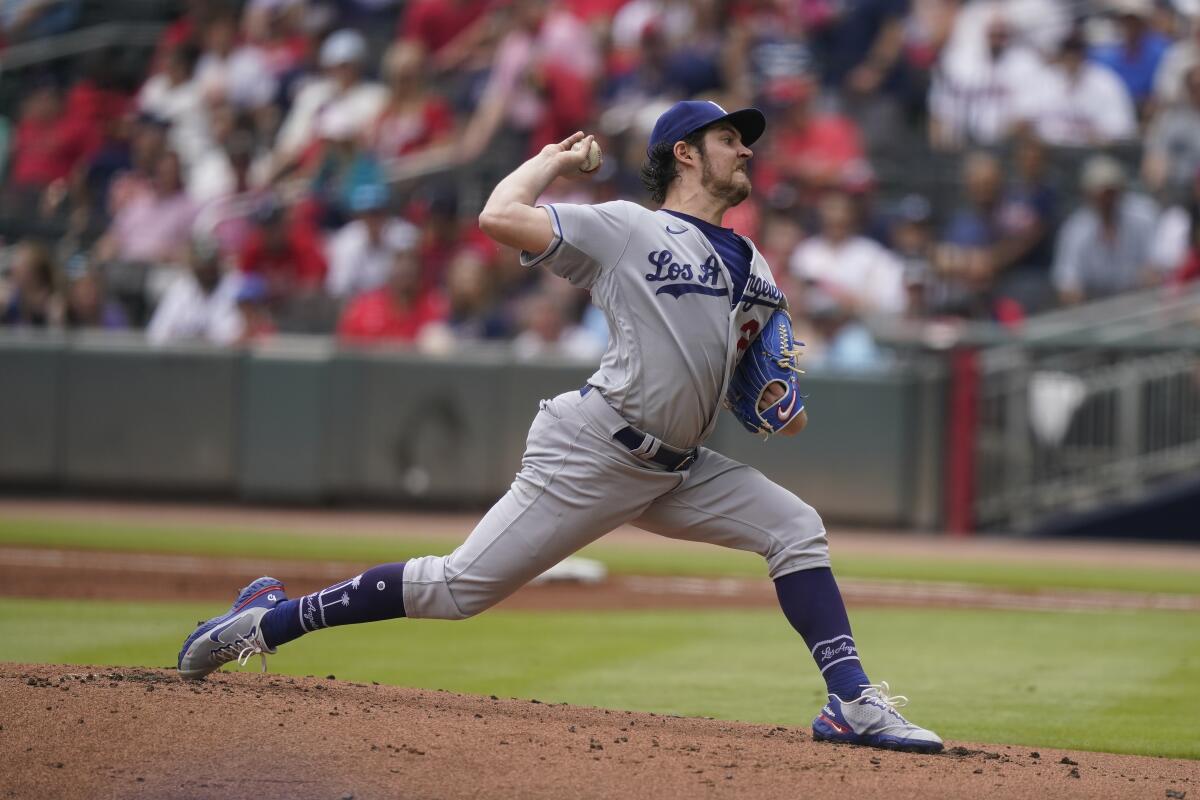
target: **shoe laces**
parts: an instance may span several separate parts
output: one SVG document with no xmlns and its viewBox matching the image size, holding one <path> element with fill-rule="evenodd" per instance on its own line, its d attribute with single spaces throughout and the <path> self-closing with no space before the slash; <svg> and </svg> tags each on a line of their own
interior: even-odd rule
<svg viewBox="0 0 1200 800">
<path fill-rule="evenodd" d="M 872 699 L 876 701 L 887 710 L 901 719 L 903 718 L 896 709 L 904 707 L 909 704 L 909 699 L 903 695 L 891 695 L 889 685 L 885 680 L 877 684 L 864 684 L 859 687 L 863 689 L 862 698 L 867 699 Z"/>
<path fill-rule="evenodd" d="M 240 651 L 237 658 L 239 666 L 244 667 L 254 655 L 258 655 L 261 660 L 261 668 L 260 672 L 267 673 L 267 664 L 266 653 L 258 643 L 257 641 L 247 641 L 243 637 L 239 637 L 237 642 L 245 645 Z"/>
<path fill-rule="evenodd" d="M 266 673 L 266 652 L 252 631 L 250 637 L 239 635 L 232 641 L 213 651 L 211 658 L 214 663 L 221 665 L 236 659 L 239 665 L 244 667 L 254 655 L 259 655 L 261 659 L 261 671 Z"/>
</svg>

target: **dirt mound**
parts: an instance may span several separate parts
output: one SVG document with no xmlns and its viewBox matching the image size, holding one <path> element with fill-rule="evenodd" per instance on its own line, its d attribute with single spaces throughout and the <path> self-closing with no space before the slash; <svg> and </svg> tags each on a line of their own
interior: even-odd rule
<svg viewBox="0 0 1200 800">
<path fill-rule="evenodd" d="M 22 798 L 356 798 L 752 797 L 757 798 L 951 798 L 988 795 L 990 799 L 1068 796 L 1099 798 L 1200 796 L 1200 762 L 1182 761 L 951 742 L 945 755 L 924 756 L 814 743 L 806 730 L 701 719 L 671 717 L 344 682 L 247 673 L 217 675 L 200 684 L 181 683 L 171 670 L 2 664 L 0 668 L 0 762 L 5 765 L 0 795 Z"/>
</svg>

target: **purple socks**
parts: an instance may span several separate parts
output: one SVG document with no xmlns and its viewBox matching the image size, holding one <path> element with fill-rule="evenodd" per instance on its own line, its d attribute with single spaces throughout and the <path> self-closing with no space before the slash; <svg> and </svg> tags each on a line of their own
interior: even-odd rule
<svg viewBox="0 0 1200 800">
<path fill-rule="evenodd" d="M 842 597 L 830 568 L 818 568 L 786 574 L 775 581 L 778 599 L 788 621 L 806 642 L 826 683 L 829 693 L 848 701 L 861 696 L 861 686 L 869 682 L 859 659 Z"/>
<path fill-rule="evenodd" d="M 403 601 L 403 561 L 374 567 L 359 575 L 298 599 L 282 602 L 264 616 L 261 623 L 263 636 L 268 646 L 275 648 L 314 630 L 332 626 L 375 621 L 406 616 Z"/>
</svg>

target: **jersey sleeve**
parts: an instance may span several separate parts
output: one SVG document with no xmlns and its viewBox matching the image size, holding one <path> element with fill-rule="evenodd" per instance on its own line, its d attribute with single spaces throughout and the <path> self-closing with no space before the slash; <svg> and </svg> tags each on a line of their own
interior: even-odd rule
<svg viewBox="0 0 1200 800">
<path fill-rule="evenodd" d="M 558 203 L 541 206 L 548 214 L 554 231 L 554 237 L 547 249 L 539 254 L 521 253 L 522 263 L 527 266 L 543 266 L 581 288 L 589 288 L 604 273 L 612 269 L 622 257 L 630 239 L 632 231 L 627 203 L 621 200 L 594 205 L 583 205 Z"/>
</svg>

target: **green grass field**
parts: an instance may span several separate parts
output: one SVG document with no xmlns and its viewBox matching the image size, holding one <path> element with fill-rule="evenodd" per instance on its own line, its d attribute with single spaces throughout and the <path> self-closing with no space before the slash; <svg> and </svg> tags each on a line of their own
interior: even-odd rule
<svg viewBox="0 0 1200 800">
<path fill-rule="evenodd" d="M 427 537 L 294 533 L 282 531 L 246 531 L 217 527 L 181 527 L 159 528 L 127 525 L 0 518 L 0 545 L 193 554 L 198 555 L 307 559 L 376 563 L 449 552 L 461 542 L 461 537 Z M 892 556 L 839 555 L 834 547 L 834 567 L 842 577 L 906 580 L 949 581 L 1018 589 L 1045 587 L 1200 594 L 1200 576 L 1195 571 L 1078 565 L 1066 570 L 1060 565 L 1025 561 L 963 561 L 959 559 L 899 558 Z M 684 548 L 664 540 L 660 546 L 637 546 L 602 541 L 581 551 L 582 555 L 603 561 L 614 574 L 764 577 L 767 570 L 759 556 L 715 548 Z"/>
<path fill-rule="evenodd" d="M 807 725 L 824 697 L 818 675 L 802 642 L 776 610 L 755 611 L 597 612 L 546 613 L 495 611 L 465 622 L 399 621 L 334 629 L 294 642 L 271 660 L 272 671 L 516 697 L 796 726 Z M 869 674 L 912 698 L 911 717 L 953 740 L 1200 758 L 1195 722 L 1200 713 L 1200 614 L 1164 612 L 1058 613 L 928 609 L 857 609 L 852 619 Z M 221 610 L 213 604 L 84 602 L 0 599 L 0 661 L 171 667 L 191 623 Z M 217 527 L 162 527 L 0 519 L 0 545 L 343 561 L 371 563 L 450 551 L 459 539 L 248 531 Z M 857 556 L 834 557 L 840 576 L 959 582 L 1009 588 L 1047 587 L 1200 594 L 1200 575 L 1181 569 L 1071 567 L 1030 562 Z M 625 574 L 766 577 L 759 557 L 725 550 L 600 542 L 582 552 Z"/>
<path fill-rule="evenodd" d="M 333 629 L 293 642 L 270 661 L 271 672 L 322 676 L 561 702 L 798 726 L 807 725 L 822 700 L 821 685 L 803 644 L 777 612 L 606 612 L 538 613 L 495 611 L 465 622 L 401 621 Z M 912 698 L 911 717 L 953 740 L 1200 758 L 1195 722 L 1200 713 L 1200 628 L 1194 613 L 1022 613 L 958 610 L 858 610 L 853 619 L 869 674 Z M 217 611 L 211 604 L 83 602 L 0 599 L 0 661 L 170 666 L 192 622 Z"/>
</svg>

